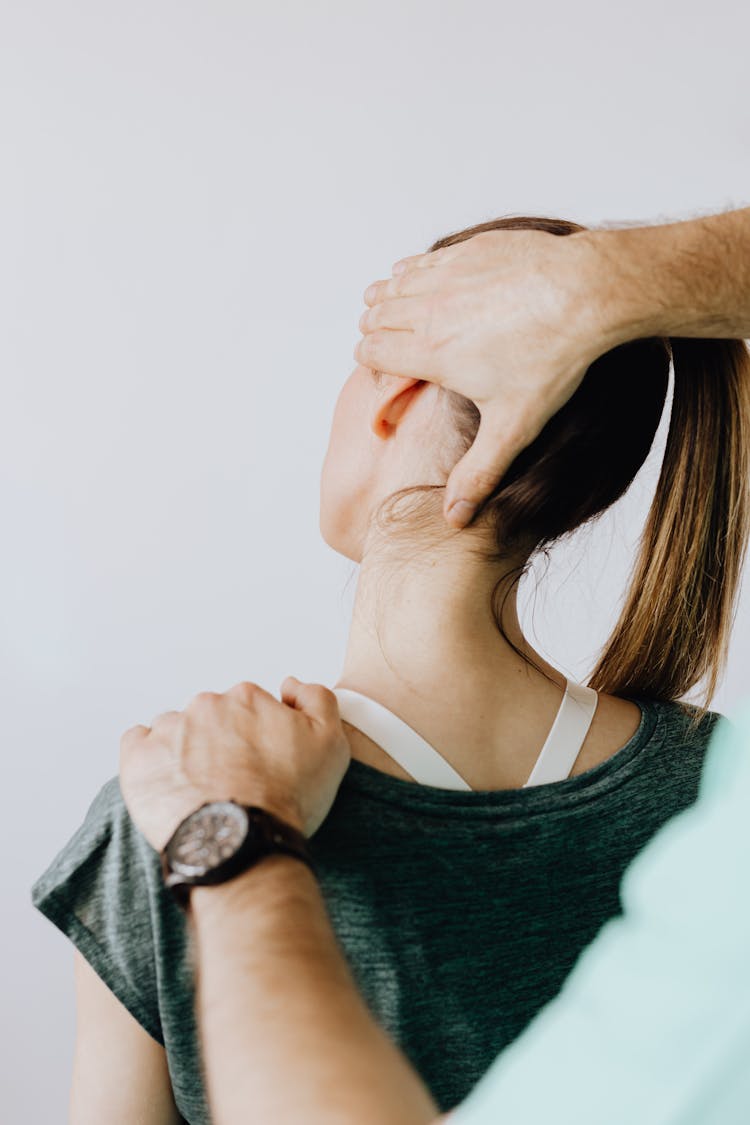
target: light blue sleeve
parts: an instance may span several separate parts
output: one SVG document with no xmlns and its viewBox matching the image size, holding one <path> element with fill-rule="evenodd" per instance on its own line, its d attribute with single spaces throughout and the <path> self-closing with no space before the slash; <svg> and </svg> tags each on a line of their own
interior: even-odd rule
<svg viewBox="0 0 750 1125">
<path fill-rule="evenodd" d="M 631 865 L 622 882 L 623 915 L 609 922 L 581 956 L 560 993 L 498 1059 L 465 1102 L 450 1117 L 451 1125 L 666 1125 L 748 1125 L 750 1121 L 750 707 L 737 720 L 718 724 L 708 753 L 697 803 L 667 823 Z"/>
</svg>

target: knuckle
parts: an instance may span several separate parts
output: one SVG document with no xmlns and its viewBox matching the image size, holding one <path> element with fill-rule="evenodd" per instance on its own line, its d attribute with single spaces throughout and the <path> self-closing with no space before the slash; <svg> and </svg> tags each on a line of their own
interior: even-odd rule
<svg viewBox="0 0 750 1125">
<path fill-rule="evenodd" d="M 381 330 L 387 319 L 388 311 L 388 305 L 384 302 L 382 302 L 370 311 L 369 330 Z"/>
<path fill-rule="evenodd" d="M 376 341 L 373 335 L 369 334 L 359 341 L 355 354 L 360 363 L 365 366 L 370 366 L 376 351 Z"/>
<path fill-rule="evenodd" d="M 514 453 L 518 453 L 532 443 L 536 435 L 535 429 L 528 423 L 524 422 L 510 428 L 507 438 L 507 444 Z"/>
<path fill-rule="evenodd" d="M 464 485 L 469 487 L 474 491 L 483 495 L 487 495 L 494 490 L 497 484 L 497 477 L 493 472 L 478 467 L 472 468 L 466 470 L 463 477 Z"/>
<path fill-rule="evenodd" d="M 157 724 L 160 726 L 171 725 L 180 720 L 180 712 L 172 710 L 163 713 L 157 716 L 152 723 L 152 730 Z"/>
<path fill-rule="evenodd" d="M 370 332 L 379 326 L 382 306 L 377 306 L 372 308 L 368 308 L 363 314 L 359 323 L 360 330 L 364 333 Z"/>
<path fill-rule="evenodd" d="M 334 692 L 324 685 L 314 684 L 309 687 L 320 702 L 330 706 L 333 704 L 338 705 L 337 697 L 335 696 Z"/>
<path fill-rule="evenodd" d="M 135 741 L 136 733 L 139 729 L 138 727 L 131 727 L 123 732 L 120 739 L 120 746 L 124 749 L 131 745 Z"/>
<path fill-rule="evenodd" d="M 144 737 L 148 734 L 148 728 L 141 724 L 139 724 L 127 729 L 121 736 L 120 741 L 120 749 L 121 755 L 125 755 L 132 754 L 143 741 Z"/>
<path fill-rule="evenodd" d="M 251 682 L 244 681 L 236 684 L 229 693 L 236 697 L 244 703 L 248 704 L 258 697 L 258 686 Z"/>
<path fill-rule="evenodd" d="M 327 729 L 329 725 L 334 728 L 338 725 L 340 718 L 338 700 L 334 692 L 325 686 L 321 685 L 316 685 L 315 690 L 317 694 L 317 703 L 320 709 L 324 714 L 324 720 Z"/>
<path fill-rule="evenodd" d="M 195 695 L 191 701 L 190 707 L 194 709 L 209 709 L 214 707 L 220 696 L 214 692 L 204 691 Z"/>
<path fill-rule="evenodd" d="M 532 408 L 528 407 L 524 409 L 519 409 L 515 416 L 507 427 L 507 433 L 510 443 L 522 446 L 530 443 L 538 434 L 540 427 L 536 416 Z"/>
</svg>

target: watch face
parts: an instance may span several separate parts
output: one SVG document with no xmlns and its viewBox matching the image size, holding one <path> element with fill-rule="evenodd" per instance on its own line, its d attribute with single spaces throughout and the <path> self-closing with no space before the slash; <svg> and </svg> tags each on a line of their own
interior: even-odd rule
<svg viewBox="0 0 750 1125">
<path fill-rule="evenodd" d="M 197 810 L 183 822 L 168 845 L 167 854 L 172 870 L 186 877 L 200 876 L 220 866 L 234 855 L 247 836 L 249 825 L 249 819 L 244 809 L 232 802 L 214 802 Z"/>
</svg>

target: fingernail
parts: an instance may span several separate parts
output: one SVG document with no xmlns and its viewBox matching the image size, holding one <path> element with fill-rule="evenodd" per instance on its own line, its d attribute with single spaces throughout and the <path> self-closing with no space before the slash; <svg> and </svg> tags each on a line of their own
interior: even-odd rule
<svg viewBox="0 0 750 1125">
<path fill-rule="evenodd" d="M 364 299 L 367 303 L 374 299 L 376 294 L 376 286 L 373 282 L 366 290 L 364 294 Z"/>
<path fill-rule="evenodd" d="M 450 506 L 447 513 L 447 517 L 452 524 L 457 527 L 462 527 L 469 523 L 476 509 L 476 506 L 464 500 L 458 500 Z"/>
<path fill-rule="evenodd" d="M 406 263 L 402 261 L 398 261 L 392 268 L 392 272 L 394 275 L 403 273 L 406 269 Z"/>
<path fill-rule="evenodd" d="M 359 327 L 360 331 L 364 332 L 366 327 L 368 314 L 369 310 L 365 310 L 362 314 L 359 321 Z"/>
</svg>

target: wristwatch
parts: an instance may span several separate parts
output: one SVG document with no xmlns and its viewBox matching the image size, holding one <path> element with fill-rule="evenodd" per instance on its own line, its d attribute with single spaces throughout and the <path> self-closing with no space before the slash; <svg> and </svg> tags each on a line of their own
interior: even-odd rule
<svg viewBox="0 0 750 1125">
<path fill-rule="evenodd" d="M 215 885 L 229 880 L 248 869 L 264 857 L 276 853 L 290 855 L 303 861 L 314 871 L 314 866 L 303 834 L 268 811 L 256 806 L 245 806 L 232 800 L 205 803 L 182 821 L 160 853 L 164 883 L 184 910 L 188 908 L 190 887 L 197 885 Z"/>
</svg>

